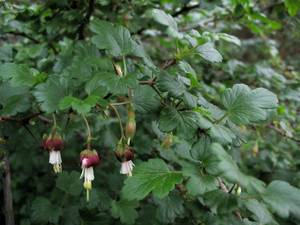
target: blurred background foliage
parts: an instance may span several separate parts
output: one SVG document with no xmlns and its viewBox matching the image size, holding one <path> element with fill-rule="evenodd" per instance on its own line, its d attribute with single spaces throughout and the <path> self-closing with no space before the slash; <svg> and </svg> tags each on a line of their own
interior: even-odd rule
<svg viewBox="0 0 300 225">
<path fill-rule="evenodd" d="M 0 128 L 1 144 L 0 148 L 1 172 L 6 177 L 5 158 L 9 160 L 15 220 L 18 225 L 41 224 L 98 224 L 299 224 L 300 206 L 300 156 L 299 152 L 300 136 L 300 60 L 300 2 L 296 0 L 207 0 L 200 1 L 180 0 L 63 0 L 21 1 L 1 1 L 0 22 Z M 106 106 L 110 103 L 126 101 L 128 87 L 134 90 L 133 102 L 136 110 L 137 132 L 132 143 L 136 153 L 137 177 L 127 178 L 119 174 L 120 163 L 116 160 L 113 152 L 120 135 L 119 124 L 116 114 Z M 86 114 L 92 127 L 93 147 L 98 150 L 102 157 L 101 165 L 95 169 L 95 180 L 89 204 L 85 200 L 80 174 L 79 152 L 85 148 L 86 129 L 80 114 Z M 170 181 L 170 187 L 162 199 L 153 180 L 153 195 L 141 196 L 134 189 L 132 182 L 138 183 L 143 170 L 151 169 L 152 162 L 160 171 L 180 171 L 182 182 Z M 50 132 L 54 111 L 67 147 L 62 151 L 63 161 L 63 173 L 56 176 L 48 162 L 48 155 L 41 147 L 42 135 Z M 241 83 L 248 86 L 240 87 L 243 94 L 261 86 L 276 94 L 279 101 L 277 110 L 254 111 L 264 107 L 258 104 L 278 104 L 270 94 L 266 96 L 255 95 L 254 103 L 247 105 L 252 99 L 244 98 L 234 107 L 255 110 L 242 119 L 228 109 L 224 93 L 230 95 L 230 99 L 238 92 L 233 85 Z M 127 60 L 128 76 L 119 80 L 105 76 L 114 72 L 112 64 L 122 66 L 124 54 Z M 166 150 L 160 145 L 171 131 L 174 136 L 173 146 Z M 122 29 L 122 35 L 103 20 L 126 27 L 131 35 Z M 126 123 L 126 105 L 117 106 L 123 123 Z M 5 205 L 1 203 L 0 223 L 5 224 Z M 152 85 L 138 85 L 142 81 L 155 81 L 156 92 Z M 114 40 L 122 45 L 116 46 L 109 41 Z M 228 187 L 227 193 L 221 188 L 222 184 Z M 4 178 L 0 190 L 4 192 Z M 76 100 L 65 99 L 72 95 Z M 268 115 L 259 119 L 260 113 Z M 192 109 L 192 115 L 185 109 Z M 198 137 L 191 137 L 196 132 Z M 0 202 L 5 202 L 1 195 Z M 201 116 L 195 119 L 194 114 Z"/>
</svg>

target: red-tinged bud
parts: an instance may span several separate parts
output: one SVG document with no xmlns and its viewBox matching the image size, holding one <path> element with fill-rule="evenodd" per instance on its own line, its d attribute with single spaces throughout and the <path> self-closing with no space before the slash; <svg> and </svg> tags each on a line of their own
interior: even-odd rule
<svg viewBox="0 0 300 225">
<path fill-rule="evenodd" d="M 59 151 L 63 149 L 64 145 L 64 144 L 63 140 L 61 136 L 56 134 L 57 135 L 51 136 L 49 136 L 49 137 L 45 139 L 45 138 L 43 139 L 42 144 L 45 150 L 51 151 L 55 150 L 53 151 Z"/>
<path fill-rule="evenodd" d="M 161 145 L 162 147 L 167 149 L 171 147 L 173 144 L 173 138 L 174 140 L 173 134 L 167 134 L 164 138 L 164 139 Z"/>
<path fill-rule="evenodd" d="M 125 129 L 126 136 L 127 138 L 131 138 L 131 140 L 134 136 L 136 131 L 136 124 L 135 119 L 133 119 L 129 120 L 126 124 L 126 131 Z"/>
<path fill-rule="evenodd" d="M 134 159 L 134 152 L 132 148 L 127 148 L 124 153 L 124 157 L 125 161 L 129 161 Z"/>
<path fill-rule="evenodd" d="M 119 162 L 123 162 L 131 160 L 135 159 L 134 158 L 134 152 L 132 148 L 127 145 L 122 143 L 123 142 L 119 142 L 117 145 L 115 152 L 115 155 Z"/>
<path fill-rule="evenodd" d="M 127 138 L 133 139 L 132 138 L 134 137 L 136 130 L 136 128 L 135 113 L 132 105 L 129 105 L 128 110 L 128 117 L 126 125 L 125 133 Z"/>
<path fill-rule="evenodd" d="M 80 161 L 82 166 L 86 168 L 97 166 L 100 162 L 101 158 L 98 154 L 96 150 L 92 150 L 86 149 L 87 150 L 83 150 L 80 154 Z"/>
</svg>

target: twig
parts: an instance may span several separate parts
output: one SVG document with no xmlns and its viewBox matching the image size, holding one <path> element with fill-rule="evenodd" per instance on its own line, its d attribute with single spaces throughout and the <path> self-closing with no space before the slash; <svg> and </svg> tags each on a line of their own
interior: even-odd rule
<svg viewBox="0 0 300 225">
<path fill-rule="evenodd" d="M 167 60 L 159 67 L 163 70 L 164 70 L 170 67 L 171 66 L 176 64 L 176 59 L 174 58 L 172 59 Z"/>
<path fill-rule="evenodd" d="M 48 119 L 48 118 L 41 115 L 39 115 L 38 118 L 45 123 L 49 123 L 47 124 L 54 122 L 50 119 Z"/>
<path fill-rule="evenodd" d="M 150 85 L 150 86 L 155 84 L 155 80 L 153 79 L 149 79 L 151 80 L 147 80 L 139 81 L 139 84 L 144 85 Z"/>
<path fill-rule="evenodd" d="M 6 117 L 4 116 L 0 117 L 0 122 L 7 121 L 12 121 L 17 122 L 23 124 L 29 123 L 28 122 L 29 120 L 42 114 L 44 113 L 42 112 L 36 112 L 38 113 L 34 113 L 28 116 L 18 119 L 19 118 L 10 117 Z"/>
<path fill-rule="evenodd" d="M 78 26 L 78 31 L 77 31 L 79 36 L 79 40 L 83 40 L 84 38 L 84 33 L 86 25 L 88 24 L 93 13 L 95 8 L 95 0 L 89 0 L 89 3 L 86 15 L 83 20 L 79 27 Z"/>
<path fill-rule="evenodd" d="M 224 192 L 230 194 L 229 190 L 228 189 L 223 181 L 220 177 L 217 177 L 217 179 L 220 189 Z M 241 221 L 242 219 L 242 217 L 239 210 L 236 210 L 234 213 L 238 219 L 239 218 Z"/>
<path fill-rule="evenodd" d="M 189 6 L 186 5 L 176 12 L 175 12 L 171 15 L 174 17 L 176 17 L 182 14 L 185 14 L 194 9 L 199 7 L 200 5 L 200 3 L 195 5 Z"/>
<path fill-rule="evenodd" d="M 129 104 L 132 102 L 129 101 L 125 101 L 123 102 L 109 103 L 113 106 L 117 106 Z"/>
<path fill-rule="evenodd" d="M 40 41 L 36 39 L 33 37 L 32 37 L 24 32 L 10 31 L 5 34 L 11 34 L 16 36 L 20 36 L 28 38 L 28 39 L 37 44 L 38 43 L 40 43 Z"/>
<path fill-rule="evenodd" d="M 278 133 L 282 136 L 294 141 L 298 143 L 300 143 L 300 140 L 292 136 L 292 137 L 287 135 L 285 131 L 281 130 L 281 129 L 270 124 L 270 125 L 267 126 L 272 129 Z"/>
<path fill-rule="evenodd" d="M 8 225 L 15 225 L 14 215 L 13 206 L 13 201 L 11 185 L 11 175 L 9 161 L 7 157 L 8 156 L 4 156 L 3 161 L 4 174 L 3 179 L 3 186 L 4 200 L 4 204 L 5 224 Z"/>
</svg>

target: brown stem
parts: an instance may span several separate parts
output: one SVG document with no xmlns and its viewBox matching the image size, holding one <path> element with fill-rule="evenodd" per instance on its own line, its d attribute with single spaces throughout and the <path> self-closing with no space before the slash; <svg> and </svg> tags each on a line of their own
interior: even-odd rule
<svg viewBox="0 0 300 225">
<path fill-rule="evenodd" d="M 25 37 L 27 38 L 33 42 L 37 44 L 41 42 L 40 41 L 36 39 L 33 37 L 32 37 L 24 32 L 10 31 L 8 32 L 7 33 L 7 34 L 11 34 L 12 35 Z"/>
<path fill-rule="evenodd" d="M 177 59 L 173 58 L 171 59 L 170 59 L 166 61 L 161 65 L 161 69 L 163 70 L 169 68 L 171 66 L 176 64 L 176 60 Z"/>
<path fill-rule="evenodd" d="M 270 124 L 270 125 L 267 126 L 272 129 L 282 136 L 289 139 L 294 141 L 300 144 L 300 139 L 298 139 L 292 136 L 288 136 L 285 131 L 281 130 L 281 129 Z"/>
<path fill-rule="evenodd" d="M 181 9 L 176 12 L 175 12 L 171 15 L 174 17 L 176 17 L 182 14 L 185 14 L 194 9 L 199 7 L 201 5 L 199 4 L 195 4 L 197 5 L 188 6 L 186 5 L 181 8 Z"/>
<path fill-rule="evenodd" d="M 222 179 L 219 177 L 217 179 L 220 189 L 224 192 L 230 194 L 229 191 L 229 190 Z M 242 220 L 242 217 L 239 210 L 236 210 L 234 213 L 238 219 Z"/>
<path fill-rule="evenodd" d="M 3 184 L 4 202 L 5 225 L 15 225 L 14 215 L 13 208 L 13 200 L 11 186 L 11 175 L 9 161 L 7 157 L 8 156 L 4 156 L 3 161 L 4 174 L 3 179 Z"/>
</svg>

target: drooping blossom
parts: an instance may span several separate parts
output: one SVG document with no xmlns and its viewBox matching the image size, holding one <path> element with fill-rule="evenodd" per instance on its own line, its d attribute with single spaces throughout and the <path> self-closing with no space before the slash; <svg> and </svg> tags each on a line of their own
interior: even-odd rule
<svg viewBox="0 0 300 225">
<path fill-rule="evenodd" d="M 80 154 L 80 159 L 82 170 L 82 172 L 80 178 L 84 178 L 84 182 L 83 185 L 86 190 L 87 194 L 87 201 L 89 201 L 89 192 L 92 188 L 92 181 L 95 179 L 94 174 L 94 167 L 98 165 L 100 163 L 100 159 L 101 159 L 96 150 L 92 150 L 86 149 L 87 150 L 83 150 Z"/>
</svg>

